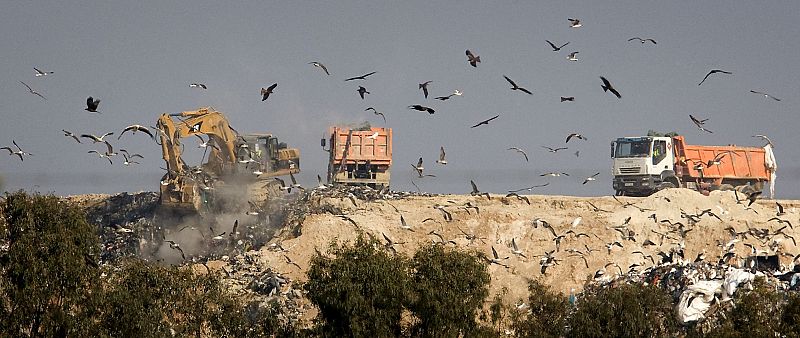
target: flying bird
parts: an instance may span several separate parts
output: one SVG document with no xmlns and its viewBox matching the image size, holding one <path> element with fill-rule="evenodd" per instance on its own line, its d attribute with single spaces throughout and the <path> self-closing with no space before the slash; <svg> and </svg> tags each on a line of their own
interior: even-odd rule
<svg viewBox="0 0 800 338">
<path fill-rule="evenodd" d="M 578 61 L 577 54 L 580 52 L 576 51 L 571 52 L 573 53 L 568 54 L 568 56 L 566 58 L 570 61 Z"/>
<path fill-rule="evenodd" d="M 264 101 L 273 93 L 275 88 L 277 87 L 277 83 L 276 83 L 266 88 L 261 88 L 262 101 Z"/>
<path fill-rule="evenodd" d="M 559 46 L 557 46 L 552 42 L 548 40 L 545 41 L 550 45 L 554 52 L 557 52 L 561 50 L 561 48 L 562 48 L 569 44 L 571 42 L 564 43 L 563 45 Z"/>
<path fill-rule="evenodd" d="M 565 101 L 573 102 L 575 101 L 575 97 L 573 96 L 567 97 L 561 96 L 560 98 L 560 102 L 567 102 Z"/>
<path fill-rule="evenodd" d="M 527 163 L 529 160 L 528 156 L 525 151 L 517 147 L 512 147 L 507 149 L 508 150 L 513 150 L 523 155 Z"/>
<path fill-rule="evenodd" d="M 559 177 L 562 175 L 567 176 L 571 176 L 567 173 L 561 172 L 547 172 L 549 173 L 545 173 L 538 175 L 542 177 L 548 176 L 553 177 Z"/>
<path fill-rule="evenodd" d="M 91 150 L 87 152 L 90 153 L 95 153 L 101 158 L 106 158 L 109 162 L 112 166 L 113 164 L 113 163 L 110 157 L 107 153 L 102 153 L 96 150 Z"/>
<path fill-rule="evenodd" d="M 565 144 L 566 143 L 568 143 L 573 137 L 579 139 L 584 140 L 584 141 L 589 139 L 580 134 L 576 133 L 572 133 L 567 136 Z"/>
<path fill-rule="evenodd" d="M 366 78 L 367 77 L 377 73 L 377 72 L 374 71 L 363 75 L 349 78 L 344 80 L 344 81 L 359 80 L 365 80 Z"/>
<path fill-rule="evenodd" d="M 55 73 L 51 71 L 50 72 L 44 71 L 41 70 L 35 67 L 33 68 L 35 71 L 35 77 L 39 77 L 48 75 L 53 74 Z"/>
<path fill-rule="evenodd" d="M 427 81 L 423 83 L 420 83 L 418 88 L 423 90 L 424 97 L 427 99 L 428 95 L 428 90 L 427 86 L 433 81 Z"/>
<path fill-rule="evenodd" d="M 314 65 L 313 66 L 321 69 L 328 75 L 330 75 L 329 71 L 327 69 L 322 63 L 318 62 L 314 61 L 316 62 L 309 62 L 308 64 Z"/>
<path fill-rule="evenodd" d="M 617 97 L 618 99 L 621 98 L 621 94 L 612 86 L 609 80 L 602 76 L 600 77 L 603 83 L 601 86 L 605 93 L 609 91 Z"/>
<path fill-rule="evenodd" d="M 140 164 L 140 163 L 136 161 L 132 161 L 126 154 L 122 154 L 124 159 L 123 165 L 129 166 L 133 164 Z M 110 162 L 110 159 L 109 160 Z"/>
<path fill-rule="evenodd" d="M 463 93 L 458 90 L 455 90 L 452 94 L 445 96 L 443 96 L 435 97 L 435 99 L 443 101 L 447 100 L 453 97 L 454 96 L 461 96 Z"/>
<path fill-rule="evenodd" d="M 495 119 L 496 119 L 500 116 L 499 114 L 486 120 L 484 120 L 472 126 L 471 127 L 471 128 L 475 128 L 482 125 L 488 125 L 488 123 Z"/>
<path fill-rule="evenodd" d="M 582 24 L 579 19 L 569 18 L 568 17 L 568 21 L 570 22 L 570 27 L 575 28 L 583 27 L 582 26 Z"/>
<path fill-rule="evenodd" d="M 47 99 L 44 96 L 33 89 L 28 85 L 22 81 L 18 81 L 21 83 L 28 89 L 30 93 L 36 95 L 45 100 Z"/>
<path fill-rule="evenodd" d="M 99 99 L 96 100 L 92 98 L 94 97 L 89 96 L 87 99 L 86 104 L 87 104 L 87 108 L 85 108 L 86 111 L 94 113 L 98 113 L 98 111 L 97 111 L 100 101 Z"/>
<path fill-rule="evenodd" d="M 466 50 L 466 55 L 468 58 L 468 63 L 474 67 L 477 67 L 477 63 L 480 63 L 481 61 L 480 56 L 477 56 L 473 54 L 470 50 Z"/>
<path fill-rule="evenodd" d="M 511 91 L 512 90 L 519 90 L 526 93 L 530 95 L 532 95 L 532 92 L 522 87 L 519 87 L 515 82 L 505 75 L 502 76 L 512 85 Z"/>
<path fill-rule="evenodd" d="M 370 94 L 370 93 L 367 89 L 362 86 L 359 86 L 358 90 L 357 88 L 357 91 L 362 99 L 363 101 L 365 93 L 366 94 Z"/>
<path fill-rule="evenodd" d="M 9 151 L 9 155 L 16 155 L 21 159 L 19 160 L 24 161 L 24 156 L 33 156 L 33 154 L 23 151 L 19 145 L 14 141 L 16 140 L 12 140 L 13 145 L 18 149 L 15 151 L 10 147 L 4 147 L 0 148 L 0 149 L 4 149 Z"/>
<path fill-rule="evenodd" d="M 545 146 L 540 146 L 543 148 L 547 149 L 549 152 L 554 153 L 555 153 L 561 150 L 565 150 L 569 148 L 565 147 L 561 147 L 553 148 Z"/>
<path fill-rule="evenodd" d="M 136 124 L 125 127 L 123 130 L 119 136 L 118 135 L 118 140 L 122 137 L 125 132 L 130 131 L 134 134 L 138 131 L 140 131 L 144 133 L 150 135 L 151 139 L 155 139 L 155 137 L 149 129 L 150 128 L 140 125 Z"/>
<path fill-rule="evenodd" d="M 628 42 L 632 41 L 637 40 L 643 44 L 646 42 L 650 42 L 654 44 L 658 44 L 657 43 L 654 39 L 650 38 L 643 39 L 639 37 L 633 37 L 627 40 Z"/>
<path fill-rule="evenodd" d="M 76 142 L 81 143 L 80 139 L 73 133 L 66 130 L 62 129 L 63 132 L 65 137 L 72 137 Z"/>
<path fill-rule="evenodd" d="M 445 157 L 445 151 L 443 147 L 442 145 L 440 148 L 440 152 L 439 159 L 435 162 L 442 165 L 446 165 L 448 163 Z"/>
<path fill-rule="evenodd" d="M 414 104 L 416 105 L 412 105 L 408 106 L 409 109 L 413 109 L 419 111 L 427 112 L 430 114 L 434 114 L 435 112 L 436 111 L 432 108 L 425 106 L 420 105 L 418 104 Z"/>
<path fill-rule="evenodd" d="M 774 145 L 768 137 L 764 135 L 759 134 L 751 136 L 755 138 L 760 138 L 765 141 L 772 147 L 774 148 Z"/>
<path fill-rule="evenodd" d="M 113 133 L 115 132 L 108 132 L 98 137 L 98 136 L 91 134 L 83 134 L 79 137 L 86 138 L 92 139 L 94 144 L 95 143 L 105 142 L 104 137 L 115 134 Z"/>
<path fill-rule="evenodd" d="M 702 131 L 708 132 L 709 133 L 713 133 L 713 132 L 704 128 L 704 124 L 708 121 L 708 118 L 704 119 L 698 119 L 693 116 L 694 115 L 689 114 L 689 116 L 693 123 Z"/>
<path fill-rule="evenodd" d="M 489 199 L 491 199 L 491 197 L 489 193 L 479 191 L 476 184 L 473 180 L 470 180 L 471 185 L 472 189 L 470 195 L 475 196 L 481 196 L 481 195 L 485 196 Z"/>
<path fill-rule="evenodd" d="M 192 88 L 196 88 L 207 89 L 207 86 L 205 84 L 201 83 L 192 83 L 188 85 L 190 86 L 188 87 Z"/>
<path fill-rule="evenodd" d="M 582 184 L 586 185 L 585 184 L 591 181 L 595 181 L 597 176 L 601 173 L 599 172 L 596 173 L 586 178 L 585 179 Z"/>
<path fill-rule="evenodd" d="M 751 93 L 753 93 L 757 94 L 762 95 L 766 98 L 770 98 L 776 101 L 781 101 L 781 99 L 775 97 L 769 94 L 762 92 L 758 91 L 750 90 Z"/>
<path fill-rule="evenodd" d="M 712 74 L 719 73 L 728 74 L 732 74 L 732 72 L 725 71 L 720 69 L 713 69 L 707 73 L 703 79 L 698 85 L 698 86 L 702 85 L 707 78 Z"/>
<path fill-rule="evenodd" d="M 427 174 L 423 174 L 424 170 L 423 162 L 423 158 L 421 157 L 420 157 L 416 165 L 412 164 L 413 169 L 418 173 L 419 178 L 428 177 L 436 177 L 435 175 Z"/>
<path fill-rule="evenodd" d="M 386 119 L 384 113 L 382 112 L 377 111 L 376 109 L 372 107 L 368 107 L 365 111 L 372 111 L 374 115 L 380 115 L 383 119 L 384 123 L 386 123 Z"/>
</svg>

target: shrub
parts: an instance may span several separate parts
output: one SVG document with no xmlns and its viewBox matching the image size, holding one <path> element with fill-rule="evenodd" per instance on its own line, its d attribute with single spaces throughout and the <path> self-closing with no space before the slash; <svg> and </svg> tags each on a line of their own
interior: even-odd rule
<svg viewBox="0 0 800 338">
<path fill-rule="evenodd" d="M 570 314 L 570 305 L 567 298 L 560 294 L 552 291 L 545 285 L 536 280 L 530 280 L 528 286 L 529 295 L 527 308 L 512 310 L 512 328 L 519 337 L 560 337 L 565 335 L 565 330 Z"/>
</svg>

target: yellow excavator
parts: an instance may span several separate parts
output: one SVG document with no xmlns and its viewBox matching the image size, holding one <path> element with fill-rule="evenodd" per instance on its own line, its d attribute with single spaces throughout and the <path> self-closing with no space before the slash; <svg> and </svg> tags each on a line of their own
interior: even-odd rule
<svg viewBox="0 0 800 338">
<path fill-rule="evenodd" d="M 231 210 L 229 208 L 250 204 L 260 205 L 282 193 L 282 182 L 273 178 L 278 176 L 291 175 L 299 172 L 299 149 L 289 147 L 270 134 L 240 134 L 230 126 L 226 116 L 210 107 L 204 107 L 197 110 L 162 114 L 157 122 L 156 128 L 159 132 L 159 137 L 167 172 L 162 178 L 160 188 L 160 207 L 176 212 L 205 214 L 210 212 Z M 188 166 L 181 157 L 183 150 L 181 139 L 195 136 L 200 139 L 200 146 L 205 147 L 208 160 L 200 165 L 192 167 Z"/>
</svg>

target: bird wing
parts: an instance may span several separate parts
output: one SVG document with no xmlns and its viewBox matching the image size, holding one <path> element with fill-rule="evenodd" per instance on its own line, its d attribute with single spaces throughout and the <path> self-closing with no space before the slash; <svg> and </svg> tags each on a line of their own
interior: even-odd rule
<svg viewBox="0 0 800 338">
<path fill-rule="evenodd" d="M 96 142 L 100 142 L 97 136 L 89 134 L 83 134 L 79 137 L 86 138 L 87 138 L 91 139 Z"/>
<path fill-rule="evenodd" d="M 638 40 L 637 39 L 641 41 L 642 39 L 638 37 L 633 37 L 629 39 L 626 41 L 630 41 L 629 42 L 634 40 Z"/>
<path fill-rule="evenodd" d="M 531 92 L 525 88 L 521 87 L 518 87 L 518 91 L 519 90 L 526 93 L 530 95 L 532 95 L 532 92 Z"/>
<path fill-rule="evenodd" d="M 107 147 L 107 152 L 108 150 L 107 154 L 113 154 L 113 148 L 111 144 L 109 142 L 105 141 L 103 142 L 105 143 Z"/>
<path fill-rule="evenodd" d="M 18 81 L 21 83 L 26 87 L 27 87 L 28 90 L 33 93 L 34 92 L 32 88 L 28 85 L 22 81 Z"/>
<path fill-rule="evenodd" d="M 578 134 L 572 133 L 568 135 L 566 139 L 566 142 L 564 143 L 568 143 L 572 137 L 576 136 Z"/>
<path fill-rule="evenodd" d="M 551 46 L 553 50 L 556 50 L 561 49 L 555 45 L 555 44 L 548 40 L 545 41 Z"/>
<path fill-rule="evenodd" d="M 277 83 L 274 83 L 274 84 L 269 87 L 268 86 L 268 91 L 271 92 L 277 87 Z"/>
<path fill-rule="evenodd" d="M 466 53 L 466 54 L 470 59 L 474 58 L 474 57 L 473 53 L 469 50 L 467 49 L 465 53 Z"/>
<path fill-rule="evenodd" d="M 87 99 L 87 107 L 92 107 L 94 105 L 94 101 L 92 97 L 90 95 Z"/>
<path fill-rule="evenodd" d="M 705 75 L 705 76 L 702 81 L 698 84 L 698 86 L 702 85 L 707 78 L 713 73 L 715 72 L 713 70 L 711 71 Z"/>
<path fill-rule="evenodd" d="M 445 159 L 445 151 L 442 145 L 440 148 L 440 154 L 439 159 L 440 161 L 444 161 Z"/>
<path fill-rule="evenodd" d="M 507 76 L 503 75 L 504 78 L 512 85 L 512 89 L 517 88 L 518 88 L 517 84 L 509 78 Z"/>
<path fill-rule="evenodd" d="M 479 193 L 479 191 L 474 181 L 472 180 L 470 181 L 472 188 L 472 192 L 475 193 Z"/>
</svg>

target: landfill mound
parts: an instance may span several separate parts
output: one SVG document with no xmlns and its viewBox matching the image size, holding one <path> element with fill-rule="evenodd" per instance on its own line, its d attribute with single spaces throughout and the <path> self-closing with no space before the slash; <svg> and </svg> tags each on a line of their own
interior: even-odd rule
<svg viewBox="0 0 800 338">
<path fill-rule="evenodd" d="M 332 242 L 352 241 L 361 233 L 386 243 L 385 237 L 396 243 L 391 247 L 399 254 L 411 255 L 422 245 L 447 245 L 480 252 L 490 261 L 491 293 L 495 294 L 507 288 L 506 302 L 514 303 L 527 297 L 527 280 L 538 279 L 561 293 L 579 292 L 588 285 L 605 285 L 621 281 L 651 281 L 656 274 L 662 286 L 675 295 L 677 302 L 688 287 L 702 280 L 718 280 L 730 270 L 757 272 L 770 276 L 779 271 L 791 271 L 797 248 L 793 226 L 798 219 L 797 201 L 778 201 L 785 210 L 779 216 L 776 201 L 759 200 L 752 204 L 732 191 L 714 191 L 708 196 L 687 189 L 667 189 L 645 198 L 548 196 L 540 195 L 505 196 L 437 195 L 373 190 L 368 188 L 335 188 L 322 186 L 298 193 L 286 202 L 279 219 L 282 223 L 259 243 L 252 241 L 242 244 L 249 237 L 235 231 L 220 240 L 203 237 L 199 243 L 207 248 L 224 248 L 223 252 L 203 251 L 175 261 L 177 250 L 157 240 L 162 231 L 168 239 L 175 230 L 164 231 L 148 210 L 157 202 L 152 193 L 143 193 L 126 197 L 97 197 L 110 202 L 87 203 L 93 209 L 112 214 L 103 218 L 90 214 L 90 221 L 101 220 L 114 231 L 112 238 L 133 238 L 127 245 L 145 247 L 144 243 L 157 242 L 161 252 L 172 254 L 171 263 L 191 265 L 197 272 L 220 271 L 234 290 L 261 299 L 280 298 L 296 317 L 307 317 L 315 315 L 296 285 L 304 280 L 311 258 L 318 252 L 325 252 Z M 262 224 L 242 214 L 224 216 L 223 221 L 233 223 L 234 218 L 255 228 Z M 118 226 L 107 223 L 118 215 L 106 205 L 119 205 L 121 216 Z M 683 271 L 681 282 L 665 283 L 665 276 L 674 276 L 676 271 Z M 201 222 L 196 220 L 194 232 L 203 233 Z M 136 229 L 131 234 L 118 229 Z M 217 217 L 214 224 L 224 223 Z M 701 265 L 715 268 L 694 268 Z M 141 231 L 147 226 L 153 231 Z"/>
</svg>

